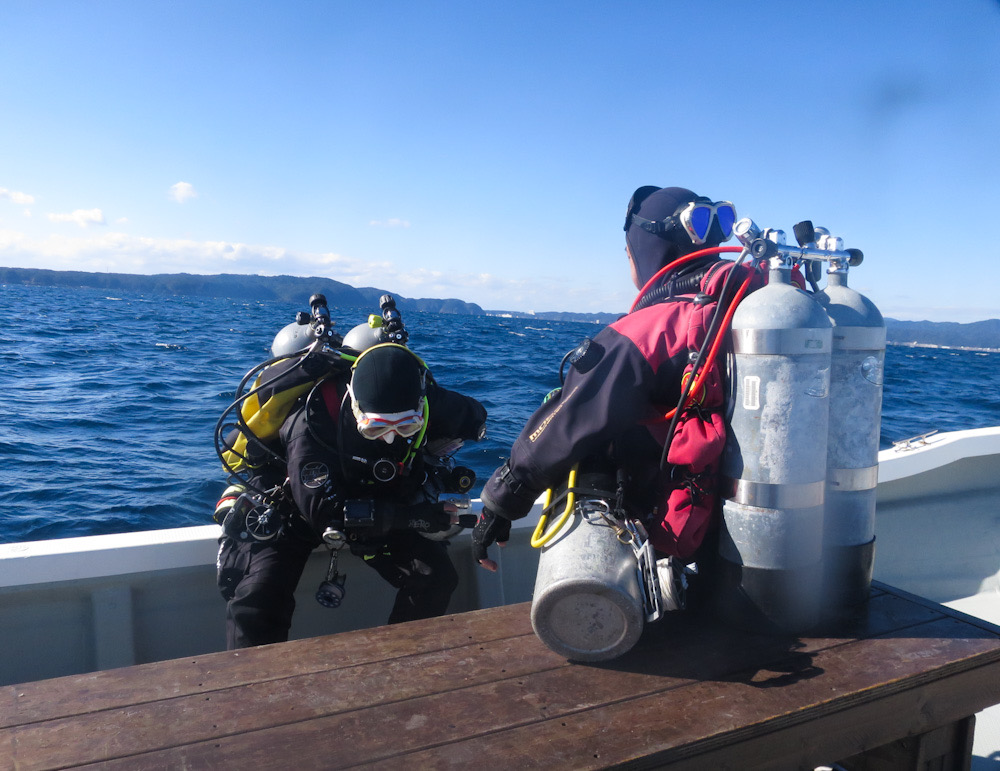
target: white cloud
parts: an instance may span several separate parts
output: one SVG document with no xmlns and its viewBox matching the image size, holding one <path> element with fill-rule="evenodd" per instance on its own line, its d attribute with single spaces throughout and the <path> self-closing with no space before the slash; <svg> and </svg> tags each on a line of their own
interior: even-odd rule
<svg viewBox="0 0 1000 771">
<path fill-rule="evenodd" d="M 374 220 L 370 221 L 369 226 L 388 229 L 404 228 L 409 228 L 411 224 L 409 221 L 396 218 L 391 218 L 387 220 Z"/>
<path fill-rule="evenodd" d="M 106 224 L 103 212 L 97 208 L 87 210 L 78 209 L 70 213 L 49 213 L 47 216 L 50 221 L 55 222 L 71 222 L 76 224 L 82 228 L 85 228 L 92 224 L 102 225 Z"/>
<path fill-rule="evenodd" d="M 183 182 L 178 182 L 171 186 L 168 192 L 168 196 L 173 200 L 179 203 L 184 203 L 187 199 L 196 198 L 198 194 L 190 183 Z"/>
<path fill-rule="evenodd" d="M 18 231 L 0 229 L 0 263 L 5 266 L 138 274 L 174 273 L 284 275 L 328 278 L 357 287 L 376 287 L 411 298 L 457 298 L 490 309 L 520 311 L 532 309 L 602 312 L 624 311 L 633 295 L 600 285 L 597 281 L 569 285 L 565 277 L 533 275 L 523 278 L 483 273 L 459 273 L 421 268 L 408 271 L 389 261 L 378 262 L 334 253 L 299 252 L 281 247 L 221 241 L 202 241 L 140 237 L 114 231 L 74 236 L 54 235 L 37 238 Z"/>
<path fill-rule="evenodd" d="M 35 200 L 33 196 L 22 192 L 14 191 L 4 188 L 0 188 L 0 198 L 5 198 L 18 205 L 30 205 L 34 204 Z"/>
<path fill-rule="evenodd" d="M 384 288 L 412 298 L 455 298 L 478 304 L 485 309 L 522 311 L 533 309 L 540 311 L 561 310 L 612 313 L 625 311 L 634 296 L 623 280 L 621 291 L 602 285 L 597 281 L 583 281 L 569 286 L 564 277 L 534 275 L 523 278 L 484 273 L 457 273 L 420 268 L 414 270 L 391 273 L 375 278 L 370 284 L 353 284 L 357 286 L 369 285 Z"/>
<path fill-rule="evenodd" d="M 143 274 L 186 272 L 196 274 L 228 273 L 272 275 L 324 276 L 357 286 L 384 284 L 387 275 L 392 276 L 395 269 L 393 265 L 351 258 L 336 254 L 297 253 L 285 248 L 219 241 L 196 241 L 188 239 L 160 239 L 135 236 L 115 231 L 100 234 L 76 236 L 50 235 L 38 238 L 13 230 L 0 230 L 0 265 Z"/>
</svg>

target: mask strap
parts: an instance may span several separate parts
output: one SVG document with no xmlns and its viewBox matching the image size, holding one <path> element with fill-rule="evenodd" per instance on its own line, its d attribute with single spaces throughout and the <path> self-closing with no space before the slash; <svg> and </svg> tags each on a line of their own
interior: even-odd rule
<svg viewBox="0 0 1000 771">
<path fill-rule="evenodd" d="M 644 186 L 637 189 L 633 194 L 629 205 L 623 230 L 627 232 L 631 225 L 636 212 L 638 211 L 642 204 L 651 194 L 660 190 L 661 188 L 654 186 Z"/>
<path fill-rule="evenodd" d="M 634 214 L 631 219 L 640 226 L 640 228 L 655 235 L 663 235 L 669 231 L 677 227 L 678 223 L 676 217 L 672 215 L 663 220 L 650 220 Z"/>
</svg>

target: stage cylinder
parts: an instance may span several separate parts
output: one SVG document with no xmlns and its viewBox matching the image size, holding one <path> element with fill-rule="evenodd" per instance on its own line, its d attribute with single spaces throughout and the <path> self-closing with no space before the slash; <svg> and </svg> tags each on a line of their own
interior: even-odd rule
<svg viewBox="0 0 1000 771">
<path fill-rule="evenodd" d="M 536 635 L 553 651 L 574 661 L 600 661 L 616 658 L 631 649 L 639 639 L 645 622 L 645 616 L 635 557 L 631 547 L 620 540 L 615 529 L 601 514 L 601 503 L 577 501 L 572 518 L 552 540 L 541 548 L 531 609 L 531 622 Z"/>
</svg>

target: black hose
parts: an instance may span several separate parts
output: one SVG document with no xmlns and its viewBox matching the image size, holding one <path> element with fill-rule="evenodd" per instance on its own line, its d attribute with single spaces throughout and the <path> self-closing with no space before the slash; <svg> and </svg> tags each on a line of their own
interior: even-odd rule
<svg viewBox="0 0 1000 771">
<path fill-rule="evenodd" d="M 694 294 L 699 291 L 701 282 L 706 273 L 715 265 L 722 261 L 715 254 L 705 257 L 699 258 L 690 264 L 682 266 L 679 271 L 671 272 L 656 286 L 650 289 L 634 303 L 630 312 L 635 312 L 665 299 L 679 295 Z"/>
<path fill-rule="evenodd" d="M 249 439 L 253 438 L 260 447 L 275 460 L 284 463 L 285 459 L 257 438 L 243 418 L 241 408 L 243 403 L 249 398 L 302 366 L 313 347 L 304 353 L 274 357 L 252 368 L 243 378 L 237 388 L 237 397 L 223 412 L 215 426 L 215 443 L 217 455 L 230 477 L 234 478 L 248 486 L 253 487 L 250 481 L 252 473 L 245 479 L 230 466 L 225 459 L 224 452 L 230 452 L 248 463 L 250 458 L 239 454 L 232 448 L 227 446 L 222 435 L 223 430 L 228 424 L 224 422 L 230 413 L 236 410 L 236 428 Z M 301 358 L 289 369 L 276 375 L 244 393 L 242 392 L 248 382 L 259 373 L 273 365 L 289 359 L 297 355 Z"/>
<path fill-rule="evenodd" d="M 562 358 L 559 368 L 559 375 L 560 387 L 564 384 L 565 377 L 564 370 L 565 365 L 568 360 L 577 349 L 578 348 L 574 348 L 567 352 Z"/>
</svg>

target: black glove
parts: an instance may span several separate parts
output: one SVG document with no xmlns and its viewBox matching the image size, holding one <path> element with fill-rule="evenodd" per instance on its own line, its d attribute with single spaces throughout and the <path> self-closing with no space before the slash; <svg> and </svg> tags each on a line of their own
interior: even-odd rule
<svg viewBox="0 0 1000 771">
<path fill-rule="evenodd" d="M 484 508 L 473 530 L 472 536 L 474 557 L 479 563 L 492 570 L 496 570 L 496 563 L 489 559 L 487 547 L 495 543 L 506 543 L 510 538 L 511 521 Z"/>
</svg>

